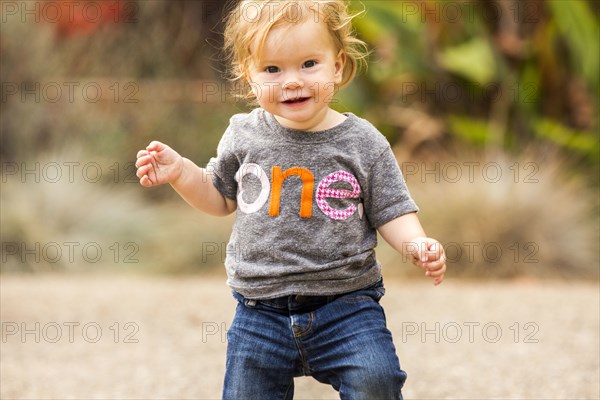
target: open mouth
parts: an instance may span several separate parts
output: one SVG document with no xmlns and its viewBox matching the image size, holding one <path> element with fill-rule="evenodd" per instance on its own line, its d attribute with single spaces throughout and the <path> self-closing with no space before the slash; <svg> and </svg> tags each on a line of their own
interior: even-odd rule
<svg viewBox="0 0 600 400">
<path fill-rule="evenodd" d="M 290 99 L 283 101 L 284 104 L 293 105 L 301 104 L 306 102 L 311 98 L 309 97 L 297 97 L 299 98 Z"/>
</svg>

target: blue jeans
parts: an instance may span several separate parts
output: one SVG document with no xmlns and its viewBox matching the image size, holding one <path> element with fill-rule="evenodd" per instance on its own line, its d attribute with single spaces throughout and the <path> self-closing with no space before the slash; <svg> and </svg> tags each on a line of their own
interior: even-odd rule
<svg viewBox="0 0 600 400">
<path fill-rule="evenodd" d="M 384 293 L 382 281 L 365 289 L 337 296 L 287 296 L 270 300 L 249 300 L 234 291 L 234 297 L 239 301 L 232 325 L 227 334 L 228 341 L 226 371 L 223 393 L 223 400 L 247 400 L 292 399 L 294 391 L 294 377 L 304 375 L 311 376 L 320 382 L 330 385 L 339 392 L 341 399 L 402 399 L 401 389 L 406 379 L 406 373 L 401 369 L 390 332 L 386 327 L 385 314 L 379 302 Z"/>
</svg>

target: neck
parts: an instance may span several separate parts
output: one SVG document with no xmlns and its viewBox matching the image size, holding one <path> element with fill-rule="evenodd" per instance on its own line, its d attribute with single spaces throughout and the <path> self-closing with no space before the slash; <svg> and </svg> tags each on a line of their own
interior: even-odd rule
<svg viewBox="0 0 600 400">
<path fill-rule="evenodd" d="M 330 108 L 326 108 L 323 112 L 306 121 L 293 121 L 274 115 L 275 119 L 283 126 L 287 128 L 301 131 L 312 132 L 327 130 L 332 128 L 342 123 L 347 117 L 344 115 Z"/>
</svg>

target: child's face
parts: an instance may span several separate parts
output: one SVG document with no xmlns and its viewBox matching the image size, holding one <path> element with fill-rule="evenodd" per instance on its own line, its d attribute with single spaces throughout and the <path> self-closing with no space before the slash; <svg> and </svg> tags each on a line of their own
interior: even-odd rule
<svg viewBox="0 0 600 400">
<path fill-rule="evenodd" d="M 271 112 L 283 126 L 300 130 L 318 130 L 329 127 L 327 121 L 331 116 L 329 104 L 335 92 L 335 86 L 341 82 L 345 58 L 343 52 L 337 52 L 332 39 L 325 24 L 309 19 L 303 23 L 289 27 L 279 27 L 272 30 L 267 36 L 263 52 L 251 66 L 249 74 L 249 79 L 260 106 L 267 111 Z"/>
</svg>

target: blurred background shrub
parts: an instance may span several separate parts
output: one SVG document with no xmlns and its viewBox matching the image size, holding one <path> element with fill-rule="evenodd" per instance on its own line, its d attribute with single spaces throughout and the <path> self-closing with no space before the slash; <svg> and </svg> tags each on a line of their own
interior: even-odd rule
<svg viewBox="0 0 600 400">
<path fill-rule="evenodd" d="M 351 111 L 373 122 L 392 144 L 421 212 L 426 230 L 448 246 L 451 276 L 510 278 L 520 276 L 598 278 L 599 97 L 598 2 L 547 0 L 444 1 L 351 1 L 357 32 L 372 48 L 368 69 L 338 95 L 333 106 L 341 111 Z M 210 271 L 221 267 L 232 218 L 216 219 L 192 211 L 167 187 L 148 190 L 138 187 L 133 166 L 136 152 L 153 139 L 164 141 L 202 166 L 212 155 L 231 114 L 249 110 L 223 78 L 221 19 L 228 5 L 220 1 L 107 1 L 3 1 L 0 34 L 2 206 L 2 271 L 109 270 L 176 272 Z M 418 274 L 412 267 L 396 268 L 402 259 L 382 243 L 379 254 L 389 274 Z M 98 260 L 93 251 L 99 247 L 104 254 Z M 74 249 L 74 262 L 66 257 Z"/>
</svg>

